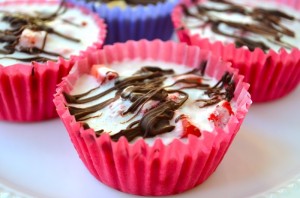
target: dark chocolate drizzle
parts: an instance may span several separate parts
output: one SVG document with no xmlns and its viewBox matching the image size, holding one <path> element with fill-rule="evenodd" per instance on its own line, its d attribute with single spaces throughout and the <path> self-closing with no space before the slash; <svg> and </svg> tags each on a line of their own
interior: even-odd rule
<svg viewBox="0 0 300 198">
<path fill-rule="evenodd" d="M 164 3 L 167 0 L 122 0 L 127 4 L 132 6 L 143 5 L 153 4 L 154 5 L 160 2 Z M 121 1 L 119 0 L 84 0 L 87 2 L 95 2 L 104 3 L 108 3 L 116 1 Z"/>
<path fill-rule="evenodd" d="M 207 7 L 203 3 L 199 3 L 198 1 L 194 0 L 193 2 L 197 8 L 197 14 L 191 13 L 189 9 L 186 5 L 182 4 L 183 11 L 186 16 L 193 17 L 203 21 L 203 24 L 197 27 L 187 27 L 190 28 L 203 28 L 207 26 L 210 26 L 213 32 L 220 35 L 233 38 L 237 47 L 241 47 L 246 46 L 252 51 L 256 48 L 260 48 L 264 51 L 271 49 L 266 43 L 252 39 L 249 33 L 256 34 L 266 38 L 269 41 L 282 47 L 289 49 L 296 47 L 289 44 L 285 42 L 281 39 L 283 35 L 290 37 L 295 37 L 295 32 L 287 27 L 284 26 L 282 21 L 285 20 L 294 21 L 296 19 L 288 14 L 278 10 L 259 8 L 253 8 L 252 10 L 248 10 L 244 7 L 236 4 L 232 2 L 224 0 L 206 0 L 213 2 L 228 5 L 228 7 L 223 9 Z M 230 14 L 235 13 L 250 17 L 253 19 L 254 23 L 249 24 L 234 22 L 227 21 L 220 18 L 213 17 L 209 12 L 226 12 Z M 222 23 L 239 31 L 233 34 L 229 34 L 223 31 L 219 28 Z"/>
<path fill-rule="evenodd" d="M 90 118 L 89 115 L 102 109 L 118 99 L 128 100 L 132 103 L 129 108 L 122 112 L 120 116 L 130 114 L 130 118 L 124 123 L 129 122 L 128 127 L 111 136 L 111 138 L 116 142 L 120 137 L 124 136 L 130 141 L 139 136 L 146 138 L 155 136 L 164 133 L 171 132 L 175 126 L 171 125 L 170 122 L 174 115 L 176 110 L 180 108 L 190 96 L 183 90 L 190 88 L 205 90 L 205 94 L 211 99 L 205 100 L 200 100 L 194 101 L 200 104 L 200 108 L 218 103 L 222 100 L 230 101 L 234 97 L 235 84 L 230 73 L 226 72 L 220 80 L 212 87 L 206 84 L 202 83 L 203 77 L 207 63 L 207 61 L 203 61 L 198 68 L 194 69 L 189 72 L 182 74 L 175 74 L 173 70 L 164 70 L 160 68 L 147 66 L 143 67 L 132 76 L 125 78 L 118 77 L 115 81 L 114 86 L 94 96 L 86 97 L 92 92 L 99 88 L 99 87 L 78 95 L 71 95 L 67 93 L 63 93 L 68 105 L 70 114 L 74 116 L 78 122 L 82 122 L 85 129 L 90 128 L 85 121 Z M 114 97 L 95 105 L 84 108 L 73 107 L 74 104 L 84 104 L 98 99 L 112 92 L 115 91 Z M 157 101 L 159 104 L 146 112 L 140 120 L 132 121 L 139 114 L 145 103 L 150 100 Z M 165 86 L 163 83 L 167 77 L 180 77 L 171 85 Z M 167 95 L 176 93 L 179 97 L 175 100 L 169 99 Z M 104 132 L 103 129 L 95 132 L 97 136 Z M 180 83 L 180 89 L 175 89 L 173 86 Z M 181 118 L 176 118 L 176 121 Z"/>
<path fill-rule="evenodd" d="M 32 57 L 26 58 L 21 58 L 9 56 L 5 56 L 0 59 L 11 59 L 18 60 L 24 62 L 30 62 L 34 61 L 41 62 L 45 62 L 49 60 L 54 60 L 55 57 L 61 56 L 60 54 L 53 52 L 49 52 L 43 49 L 45 48 L 47 36 L 49 34 L 54 34 L 67 40 L 74 42 L 80 42 L 80 40 L 58 32 L 54 29 L 45 23 L 55 20 L 57 16 L 61 15 L 67 11 L 67 7 L 65 5 L 65 0 L 62 0 L 58 8 L 54 13 L 50 14 L 43 14 L 37 12 L 35 16 L 29 15 L 24 13 L 16 12 L 3 12 L 4 15 L 1 20 L 9 24 L 10 28 L 0 32 L 0 43 L 5 43 L 3 49 L 0 49 L 0 54 L 6 55 L 10 55 L 16 52 L 19 52 L 32 55 L 37 55 Z M 45 31 L 46 33 L 43 45 L 41 49 L 34 47 L 31 48 L 17 47 L 22 33 L 25 29 L 29 29 L 33 31 Z M 54 58 L 50 58 L 39 55 L 43 53 L 53 57 Z"/>
</svg>

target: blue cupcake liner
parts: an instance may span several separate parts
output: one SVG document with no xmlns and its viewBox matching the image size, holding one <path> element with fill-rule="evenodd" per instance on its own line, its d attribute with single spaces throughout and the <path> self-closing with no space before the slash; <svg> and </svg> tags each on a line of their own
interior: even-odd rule
<svg viewBox="0 0 300 198">
<path fill-rule="evenodd" d="M 168 40 L 170 39 L 172 35 L 174 30 L 170 15 L 173 9 L 180 0 L 168 0 L 163 3 L 158 3 L 155 5 L 149 5 L 145 6 L 141 5 L 133 7 L 128 6 L 125 8 L 113 7 L 115 8 L 110 8 L 105 4 L 100 4 L 93 2 L 86 3 L 85 1 L 81 0 L 68 0 L 68 2 L 81 6 L 83 6 L 97 13 L 100 17 L 104 19 L 107 25 L 108 33 L 106 39 L 105 44 L 112 44 L 116 42 L 124 42 L 128 40 L 135 40 L 146 39 L 151 40 L 155 39 Z"/>
</svg>

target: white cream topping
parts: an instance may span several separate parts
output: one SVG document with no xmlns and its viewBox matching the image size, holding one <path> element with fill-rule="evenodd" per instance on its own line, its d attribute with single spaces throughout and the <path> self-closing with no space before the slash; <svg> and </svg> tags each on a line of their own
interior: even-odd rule
<svg viewBox="0 0 300 198">
<path fill-rule="evenodd" d="M 57 16 L 53 21 L 46 22 L 47 25 L 60 33 L 80 40 L 80 42 L 74 42 L 63 38 L 54 34 L 48 34 L 46 38 L 43 31 L 39 32 L 33 32 L 27 29 L 23 32 L 20 41 L 21 41 L 17 47 L 40 47 L 44 39 L 46 39 L 44 51 L 59 53 L 63 58 L 68 58 L 72 55 L 79 55 L 80 51 L 84 50 L 98 40 L 98 37 L 100 29 L 92 15 L 88 15 L 84 13 L 78 8 L 73 7 L 67 9 L 67 11 L 62 14 Z M 8 23 L 2 20 L 5 12 L 20 12 L 36 16 L 36 12 L 51 15 L 58 9 L 59 4 L 48 3 L 26 4 L 19 3 L 18 4 L 2 6 L 0 9 L 0 32 L 11 28 Z M 0 54 L 0 64 L 4 66 L 9 66 L 13 64 L 19 63 L 22 61 L 10 59 L 7 57 L 24 58 L 28 58 L 37 56 L 19 52 L 15 52 L 15 53 L 7 55 Z M 38 55 L 57 60 L 57 57 L 42 53 Z M 4 43 L 0 43 L 0 49 L 3 49 Z M 35 44 L 30 44 L 29 40 L 34 40 Z M 76 24 L 72 26 L 69 22 Z"/>
<path fill-rule="evenodd" d="M 182 135 L 182 124 L 180 120 L 176 124 L 174 119 L 183 114 L 188 115 L 188 117 L 192 123 L 202 131 L 212 131 L 214 124 L 208 120 L 209 116 L 215 111 L 218 104 L 202 108 L 199 108 L 199 104 L 194 101 L 200 99 L 208 99 L 208 96 L 204 95 L 204 91 L 197 89 L 182 89 L 182 91 L 186 92 L 189 96 L 188 100 L 179 109 L 175 111 L 175 114 L 170 122 L 176 128 L 171 132 L 158 135 L 152 138 L 145 138 L 145 141 L 152 146 L 156 138 L 161 138 L 164 143 L 167 144 L 171 142 L 175 138 L 180 138 Z M 146 109 L 157 104 L 157 102 L 151 100 L 144 106 L 142 111 L 133 119 L 126 123 L 132 116 L 132 114 L 127 114 L 124 116 L 119 115 L 129 108 L 132 103 L 129 101 L 120 98 L 103 109 L 92 114 L 88 115 L 89 119 L 83 121 L 96 131 L 101 130 L 108 132 L 112 135 L 127 127 L 127 125 L 134 121 L 141 119 L 145 110 Z M 165 69 L 173 69 L 176 74 L 181 74 L 192 70 L 190 68 L 185 66 L 172 63 L 150 61 L 144 61 L 136 60 L 134 61 L 126 61 L 119 63 L 114 63 L 109 66 L 111 69 L 117 71 L 120 77 L 127 77 L 132 76 L 132 74 L 144 66 L 156 66 Z M 100 84 L 94 76 L 85 74 L 80 77 L 75 84 L 73 89 L 70 94 L 73 95 L 84 93 L 91 89 L 98 87 Z M 101 98 L 85 104 L 70 104 L 70 106 L 82 108 L 89 107 L 114 97 L 115 92 L 111 92 L 111 93 Z M 114 86 L 114 80 L 110 81 L 110 82 L 102 84 L 99 89 L 96 89 L 83 98 L 85 98 L 93 96 L 106 90 Z M 212 86 L 216 84 L 218 80 L 207 78 L 202 82 Z M 168 78 L 164 83 L 164 85 L 169 85 L 176 81 L 174 78 Z M 180 88 L 179 86 L 172 87 L 172 89 Z M 223 103 L 220 101 L 219 105 Z"/>
<path fill-rule="evenodd" d="M 228 1 L 244 7 L 250 12 L 253 8 L 261 8 L 273 10 L 279 10 L 289 15 L 294 16 L 297 20 L 282 20 L 282 24 L 295 32 L 295 37 L 292 37 L 284 35 L 281 38 L 283 42 L 287 43 L 287 45 L 296 47 L 300 46 L 300 12 L 286 5 L 278 3 L 279 2 L 269 0 L 264 2 L 256 0 L 246 0 L 242 1 L 238 0 L 228 0 Z M 216 33 L 212 31 L 210 26 L 200 27 L 204 22 L 193 17 L 186 17 L 182 19 L 189 29 L 192 35 L 199 35 L 203 38 L 208 38 L 212 42 L 221 41 L 226 44 L 230 43 L 234 43 L 234 39 L 220 34 L 216 34 Z M 209 11 L 208 14 L 213 17 L 227 21 L 240 23 L 245 24 L 254 24 L 255 22 L 250 16 L 246 16 L 238 13 L 225 13 L 213 11 Z M 282 47 L 289 51 L 291 50 L 291 47 L 285 47 L 279 44 L 275 43 L 271 41 L 266 37 L 253 33 L 247 33 L 246 38 L 250 38 L 255 41 L 260 41 L 264 43 L 268 46 L 275 51 L 279 51 Z M 230 27 L 225 24 L 221 24 L 219 27 L 221 31 L 233 35 L 243 35 L 243 31 Z M 215 8 L 222 9 L 227 8 L 230 6 L 217 2 L 204 1 L 200 4 L 209 8 Z M 190 12 L 195 14 L 198 12 L 195 6 L 189 8 Z"/>
</svg>

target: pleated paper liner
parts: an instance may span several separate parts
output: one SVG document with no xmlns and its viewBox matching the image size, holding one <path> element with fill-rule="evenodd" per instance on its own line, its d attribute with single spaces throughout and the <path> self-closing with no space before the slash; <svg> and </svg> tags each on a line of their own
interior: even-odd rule
<svg viewBox="0 0 300 198">
<path fill-rule="evenodd" d="M 238 68 L 241 74 L 245 76 L 245 81 L 251 85 L 249 91 L 254 102 L 266 102 L 278 99 L 290 93 L 296 88 L 300 81 L 300 50 L 295 48 L 290 52 L 285 51 L 287 50 L 282 49 L 278 52 L 271 50 L 265 54 L 261 49 L 257 48 L 253 51 L 243 48 L 238 48 L 233 44 L 225 44 L 219 41 L 215 42 L 210 42 L 208 38 L 203 38 L 199 35 L 192 35 L 187 27 L 183 23 L 182 19 L 184 15 L 181 6 L 179 5 L 173 10 L 172 17 L 173 23 L 176 29 L 180 41 L 211 51 L 214 55 L 222 57 L 223 60 L 231 62 L 233 67 Z M 286 0 L 279 0 L 276 1 L 291 6 L 299 10 L 300 8 L 300 1 Z M 189 6 L 191 3 L 185 0 L 185 4 Z"/>
<path fill-rule="evenodd" d="M 109 8 L 105 3 L 101 3 L 89 2 L 88 3 L 83 0 L 68 0 L 68 1 L 78 5 L 84 6 L 91 10 L 95 12 L 104 19 L 106 24 L 108 28 L 108 32 L 105 44 L 112 44 L 116 42 L 124 42 L 128 40 L 135 40 L 146 39 L 151 40 L 155 39 L 168 40 L 170 39 L 172 35 L 174 30 L 170 15 L 174 7 L 180 0 L 167 0 L 163 3 L 160 2 L 154 5 L 150 4 L 145 6 L 141 5 L 135 6 L 136 7 L 127 6 L 124 8 L 117 7 Z"/>
<path fill-rule="evenodd" d="M 102 51 L 92 52 L 88 53 L 85 59 L 79 60 L 70 74 L 62 82 L 58 87 L 54 101 L 57 111 L 67 130 L 71 140 L 81 159 L 88 169 L 98 180 L 111 187 L 127 193 L 141 195 L 167 195 L 180 193 L 192 188 L 205 181 L 215 170 L 222 159 L 243 121 L 251 103 L 250 95 L 247 91 L 249 86 L 243 82 L 243 77 L 238 75 L 236 70 L 232 68 L 227 64 L 212 56 L 207 52 L 201 50 L 200 48 L 172 42 L 163 42 L 159 40 L 151 41 L 142 40 L 137 42 L 131 41 L 121 44 L 116 44 L 112 46 L 105 46 Z M 137 59 L 141 61 L 146 60 L 160 61 L 172 63 L 182 64 L 192 68 L 198 66 L 203 60 L 208 60 L 206 74 L 219 80 L 226 70 L 234 74 L 234 79 L 236 83 L 236 87 L 234 99 L 237 109 L 235 115 L 231 116 L 230 120 L 224 128 L 214 128 L 212 132 L 203 131 L 201 138 L 191 135 L 188 136 L 188 142 L 184 143 L 178 139 L 174 139 L 170 144 L 166 145 L 159 138 L 155 140 L 154 146 L 149 146 L 142 138 L 134 143 L 129 143 L 125 137 L 121 137 L 117 142 L 112 141 L 109 135 L 104 134 L 97 138 L 93 129 L 85 130 L 80 122 L 77 122 L 67 109 L 65 99 L 62 93 L 71 91 L 77 79 L 85 73 L 89 74 L 92 64 L 104 64 L 108 65 L 114 62 L 120 62 Z"/>
<path fill-rule="evenodd" d="M 8 66 L 2 66 L 0 61 L 0 120 L 23 122 L 29 122 L 50 119 L 58 116 L 57 115 L 53 102 L 53 96 L 55 92 L 56 86 L 61 80 L 65 76 L 67 75 L 74 64 L 75 60 L 78 59 L 79 55 L 77 56 L 71 56 L 69 61 L 61 58 L 54 62 L 50 61 L 43 63 L 34 62 L 30 63 L 20 63 Z M 93 16 L 100 30 L 99 32 L 98 39 L 91 46 L 84 50 L 89 51 L 101 48 L 106 34 L 106 27 L 102 20 L 99 17 L 83 8 L 81 8 L 82 12 Z M 58 5 L 58 1 L 34 0 L 15 0 L 11 1 L 0 2 L 1 10 L 7 5 L 21 4 L 25 6 L 27 5 L 44 3 Z M 73 7 L 71 4 L 67 6 Z"/>
</svg>

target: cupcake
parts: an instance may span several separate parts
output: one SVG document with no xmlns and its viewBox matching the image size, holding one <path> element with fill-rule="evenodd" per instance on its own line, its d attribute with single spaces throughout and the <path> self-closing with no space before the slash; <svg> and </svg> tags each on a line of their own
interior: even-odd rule
<svg viewBox="0 0 300 198">
<path fill-rule="evenodd" d="M 102 20 L 94 14 L 82 8 L 77 8 L 72 5 L 66 5 L 64 1 L 60 2 L 56 1 L 5 1 L 0 3 L 0 83 L 0 120 L 17 121 L 23 122 L 30 121 L 38 121 L 53 118 L 57 116 L 53 103 L 53 95 L 55 92 L 56 86 L 61 80 L 63 76 L 67 75 L 73 65 L 76 58 L 86 50 L 99 49 L 102 45 L 106 32 L 105 26 Z"/>
<path fill-rule="evenodd" d="M 156 38 L 163 40 L 169 40 L 171 37 L 174 30 L 170 15 L 172 10 L 179 0 L 67 0 L 70 2 L 87 7 L 95 12 L 104 19 L 107 25 L 108 31 L 107 37 L 105 43 L 110 44 L 117 42 L 124 42 L 128 40 L 136 40 L 145 39 L 152 40 Z"/>
<path fill-rule="evenodd" d="M 79 60 L 74 68 L 58 87 L 54 101 L 57 111 L 67 130 L 71 140 L 81 159 L 88 169 L 98 180 L 111 187 L 124 192 L 139 195 L 167 195 L 180 193 L 201 184 L 214 172 L 230 145 L 248 111 L 251 101 L 247 84 L 243 83 L 243 77 L 238 75 L 236 70 L 232 68 L 226 63 L 199 48 L 173 42 L 151 41 L 142 40 L 137 42 L 131 41 L 110 46 L 106 46 L 100 51 L 88 53 L 85 59 Z"/>
<path fill-rule="evenodd" d="M 176 7 L 171 15 L 180 40 L 199 47 L 209 50 L 217 56 L 221 56 L 223 60 L 231 62 L 233 67 L 238 68 L 241 74 L 245 76 L 245 81 L 249 83 L 250 87 L 249 91 L 254 102 L 264 102 L 274 100 L 283 97 L 292 91 L 299 84 L 300 78 L 300 54 L 299 50 L 300 40 L 300 13 L 299 15 L 300 2 L 289 0 L 283 1 L 275 0 L 261 1 L 257 0 L 253 1 L 239 1 L 235 0 L 229 1 L 224 1 L 207 0 L 203 1 L 187 1 Z"/>
</svg>

